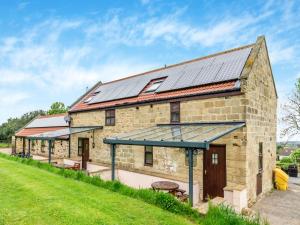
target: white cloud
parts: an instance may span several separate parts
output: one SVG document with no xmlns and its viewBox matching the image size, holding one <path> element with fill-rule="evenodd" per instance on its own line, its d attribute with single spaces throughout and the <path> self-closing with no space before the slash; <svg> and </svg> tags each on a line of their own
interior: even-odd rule
<svg viewBox="0 0 300 225">
<path fill-rule="evenodd" d="M 292 44 L 286 43 L 284 43 L 279 41 L 277 42 L 272 42 L 272 41 L 267 45 L 271 46 L 269 49 L 269 51 L 270 59 L 273 64 L 281 63 L 285 63 L 288 61 L 294 61 L 296 54 L 297 48 L 298 47 Z"/>
<path fill-rule="evenodd" d="M 19 3 L 17 7 L 18 10 L 22 10 L 26 8 L 29 4 L 29 2 L 24 1 L 20 3 Z"/>
<path fill-rule="evenodd" d="M 15 91 L 2 89 L 1 91 L 0 89 L 0 105 L 6 107 L 13 106 L 30 97 L 30 95 L 28 93 L 19 91 L 20 92 Z"/>
<path fill-rule="evenodd" d="M 140 2 L 144 5 L 145 5 L 149 4 L 151 0 L 140 0 Z"/>
<path fill-rule="evenodd" d="M 250 12 L 243 11 L 238 15 L 229 14 L 222 16 L 213 14 L 208 21 L 203 20 L 191 22 L 185 19 L 188 8 L 167 11 L 157 14 L 144 15 L 145 12 L 125 16 L 122 10 L 112 10 L 104 15 L 96 14 L 89 18 L 78 17 L 74 19 L 51 18 L 24 29 L 13 35 L 5 37 L 0 40 L 0 88 L 5 86 L 12 89 L 19 85 L 21 91 L 24 85 L 40 90 L 43 95 L 54 95 L 58 98 L 75 91 L 75 96 L 79 96 L 78 89 L 83 87 L 92 85 L 99 80 L 107 81 L 153 68 L 156 59 L 150 62 L 146 61 L 142 58 L 133 54 L 122 55 L 120 48 L 125 47 L 150 47 L 158 44 L 173 47 L 170 51 L 179 48 L 190 50 L 194 49 L 215 50 L 212 46 L 217 46 L 218 50 L 254 42 L 257 35 L 263 32 L 271 39 L 268 43 L 272 64 L 286 63 L 290 61 L 299 59 L 299 44 L 290 41 L 288 37 L 282 38 L 281 34 L 288 29 L 293 29 L 299 25 L 298 16 L 294 9 L 295 4 L 282 4 L 275 1 L 268 1 L 258 12 Z M 28 97 L 28 93 L 12 93 L 16 101 L 23 98 L 24 102 Z M 142 0 L 142 4 L 149 4 L 150 0 Z M 278 16 L 278 20 L 271 19 L 274 15 Z M 35 93 L 29 93 L 30 97 L 34 98 Z M 18 108 L 22 108 L 21 104 Z"/>
</svg>

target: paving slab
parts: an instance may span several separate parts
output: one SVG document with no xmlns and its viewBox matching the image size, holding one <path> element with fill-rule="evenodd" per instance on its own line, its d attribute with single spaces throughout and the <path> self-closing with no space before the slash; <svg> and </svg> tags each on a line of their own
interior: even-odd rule
<svg viewBox="0 0 300 225">
<path fill-rule="evenodd" d="M 6 154 L 11 154 L 12 150 L 11 148 L 0 148 L 0 152 Z"/>
<path fill-rule="evenodd" d="M 288 191 L 281 191 L 275 190 L 268 194 L 256 203 L 252 208 L 255 211 L 261 216 L 259 217 L 265 218 L 269 221 L 270 225 L 300 225 L 300 177 L 296 178 L 290 177 L 289 182 Z"/>
</svg>

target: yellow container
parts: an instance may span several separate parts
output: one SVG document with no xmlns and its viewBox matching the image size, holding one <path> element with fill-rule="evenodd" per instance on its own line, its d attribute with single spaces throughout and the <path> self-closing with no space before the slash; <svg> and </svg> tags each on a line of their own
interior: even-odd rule
<svg viewBox="0 0 300 225">
<path fill-rule="evenodd" d="M 273 170 L 274 174 L 275 184 L 277 189 L 280 190 L 285 190 L 283 191 L 287 190 L 288 186 L 288 181 L 289 177 L 285 172 L 278 168 L 277 168 Z"/>
<path fill-rule="evenodd" d="M 278 183 L 276 183 L 276 189 L 279 190 L 286 191 L 288 187 L 287 183 L 282 184 Z"/>
</svg>

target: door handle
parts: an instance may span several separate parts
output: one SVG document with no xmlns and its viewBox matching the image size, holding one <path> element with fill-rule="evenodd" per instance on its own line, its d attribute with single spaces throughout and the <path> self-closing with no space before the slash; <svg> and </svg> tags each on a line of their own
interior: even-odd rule
<svg viewBox="0 0 300 225">
<path fill-rule="evenodd" d="M 204 173 L 205 176 L 207 172 L 205 168 Z"/>
</svg>

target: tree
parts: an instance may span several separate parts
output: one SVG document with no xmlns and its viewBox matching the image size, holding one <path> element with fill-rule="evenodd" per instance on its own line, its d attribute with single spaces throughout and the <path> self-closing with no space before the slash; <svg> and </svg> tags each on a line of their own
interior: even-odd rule
<svg viewBox="0 0 300 225">
<path fill-rule="evenodd" d="M 300 134 L 300 77 L 295 84 L 295 88 L 290 97 L 288 97 L 288 100 L 286 104 L 284 104 L 283 109 L 284 115 L 282 119 L 286 126 L 282 131 L 282 135 L 286 136 L 286 135 L 290 136 L 294 136 L 295 135 Z"/>
<path fill-rule="evenodd" d="M 64 113 L 68 111 L 68 107 L 66 107 L 64 103 L 60 102 L 54 102 L 51 106 L 47 113 L 47 114 L 51 115 L 56 114 Z"/>
<path fill-rule="evenodd" d="M 15 132 L 24 126 L 28 123 L 33 119 L 39 115 L 45 115 L 46 113 L 45 111 L 41 110 L 37 110 L 25 114 L 23 115 L 19 118 L 10 118 L 4 123 L 0 125 L 0 140 L 7 142 L 9 142 L 11 141 L 11 137 L 15 134 Z"/>
</svg>

